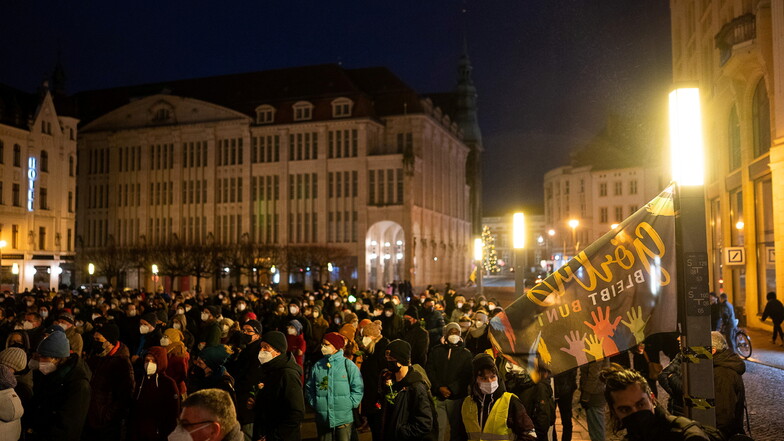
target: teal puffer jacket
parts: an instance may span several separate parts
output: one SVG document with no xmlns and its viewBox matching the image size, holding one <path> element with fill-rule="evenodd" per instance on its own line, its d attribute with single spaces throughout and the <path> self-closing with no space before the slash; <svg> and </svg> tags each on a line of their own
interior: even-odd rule
<svg viewBox="0 0 784 441">
<path fill-rule="evenodd" d="M 316 419 L 319 427 L 328 429 L 353 422 L 353 409 L 359 407 L 364 391 L 363 381 L 359 369 L 354 363 L 343 356 L 344 351 L 340 350 L 334 354 L 322 358 L 313 366 L 311 375 L 306 384 L 306 398 L 308 403 L 316 412 Z"/>
</svg>

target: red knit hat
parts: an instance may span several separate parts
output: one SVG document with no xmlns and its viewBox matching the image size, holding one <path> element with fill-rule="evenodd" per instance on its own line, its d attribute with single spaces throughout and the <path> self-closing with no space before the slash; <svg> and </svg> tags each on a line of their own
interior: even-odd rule
<svg viewBox="0 0 784 441">
<path fill-rule="evenodd" d="M 324 335 L 323 340 L 328 342 L 338 350 L 342 350 L 345 345 L 345 340 L 343 336 L 335 332 L 331 332 Z"/>
</svg>

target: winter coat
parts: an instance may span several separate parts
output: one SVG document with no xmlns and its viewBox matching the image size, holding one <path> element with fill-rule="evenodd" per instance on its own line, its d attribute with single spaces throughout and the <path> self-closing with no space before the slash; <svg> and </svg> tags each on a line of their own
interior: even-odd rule
<svg viewBox="0 0 784 441">
<path fill-rule="evenodd" d="M 168 363 L 165 374 L 173 379 L 177 384 L 180 395 L 186 395 L 188 390 L 186 383 L 189 366 L 189 362 L 190 354 L 184 351 L 183 355 L 175 355 L 171 353 L 168 354 Z"/>
<path fill-rule="evenodd" d="M 384 314 L 378 318 L 382 323 L 382 329 L 381 331 L 382 335 L 391 341 L 396 339 L 403 338 L 403 336 L 407 331 L 403 317 L 393 312 L 393 313 L 389 318 Z M 385 312 L 389 310 L 388 308 Z"/>
<path fill-rule="evenodd" d="M 517 396 L 525 408 L 527 413 L 533 422 L 537 433 L 546 432 L 555 422 L 555 404 L 553 396 L 553 391 L 548 381 L 534 382 L 527 372 L 510 372 L 506 374 L 508 390 Z"/>
<path fill-rule="evenodd" d="M 603 368 L 609 367 L 609 360 L 604 359 L 599 361 L 595 361 L 586 365 L 580 366 L 580 373 L 579 388 L 581 393 L 580 398 L 581 405 L 592 407 L 603 407 L 606 403 L 604 396 L 604 385 L 598 377 Z"/>
<path fill-rule="evenodd" d="M 476 328 L 472 328 L 466 333 L 465 340 L 466 348 L 470 350 L 474 356 L 484 352 L 492 347 L 488 336 L 489 330 L 489 326 L 485 326 L 484 330 L 479 336 L 475 336 L 473 331 L 476 331 Z"/>
<path fill-rule="evenodd" d="M 304 399 L 301 379 L 302 369 L 290 354 L 282 354 L 263 365 L 261 382 L 263 386 L 256 394 L 255 403 L 254 440 L 265 435 L 267 441 L 299 441 L 301 437 L 300 426 L 304 418 Z"/>
<path fill-rule="evenodd" d="M 745 397 L 745 390 L 742 376 L 746 369 L 744 361 L 735 353 L 730 350 L 724 350 L 716 353 L 713 358 L 714 368 L 714 381 L 716 409 L 716 427 L 729 439 L 733 434 L 743 433 L 743 421 Z"/>
<path fill-rule="evenodd" d="M 45 375 L 36 369 L 33 374 L 33 395 L 32 408 L 28 410 L 31 417 L 30 423 L 35 436 L 29 439 L 68 441 L 76 441 L 80 439 L 88 411 L 91 397 L 90 379 L 91 373 L 85 362 L 75 354 L 71 355 L 55 372 Z"/>
<path fill-rule="evenodd" d="M 360 370 L 365 388 L 363 396 L 361 410 L 364 415 L 374 414 L 378 412 L 376 405 L 379 401 L 379 392 L 377 387 L 379 376 L 382 371 L 386 366 L 385 352 L 390 340 L 382 336 L 375 344 L 372 353 L 366 351 L 364 357 Z"/>
<path fill-rule="evenodd" d="M 294 357 L 296 362 L 302 367 L 304 366 L 304 357 L 306 350 L 306 342 L 304 337 L 302 333 L 296 335 L 292 335 L 286 334 L 287 346 L 288 347 L 287 352 L 292 354 Z M 300 355 L 299 350 L 303 351 Z"/>
<path fill-rule="evenodd" d="M 20 398 L 11 387 L 0 391 L 0 440 L 5 440 L 14 441 L 19 439 L 21 435 L 21 418 L 24 412 Z"/>
<path fill-rule="evenodd" d="M 679 353 L 671 362 L 668 366 L 663 369 L 658 378 L 659 383 L 665 391 L 669 394 L 668 406 L 668 412 L 677 416 L 684 416 L 685 414 L 683 397 L 684 393 L 682 372 L 681 371 L 682 355 Z"/>
<path fill-rule="evenodd" d="M 509 408 L 506 421 L 506 425 L 513 432 L 519 441 L 535 441 L 535 427 L 523 404 L 516 395 L 512 394 L 509 404 Z M 473 400 L 476 405 L 477 410 L 477 414 L 471 417 L 477 418 L 477 423 L 482 422 L 483 427 L 495 404 L 507 391 L 505 382 L 499 376 L 497 389 L 491 394 L 485 394 L 480 390 L 474 381 L 470 387 L 470 394 L 463 400 Z"/>
<path fill-rule="evenodd" d="M 383 415 L 382 426 L 383 441 L 435 441 L 438 430 L 435 409 L 428 387 L 424 381 L 422 375 L 415 370 L 410 368 L 405 377 L 399 382 L 393 382 L 392 387 L 381 383 L 380 397 Z M 397 394 L 391 404 L 385 397 L 390 388 Z"/>
<path fill-rule="evenodd" d="M 436 345 L 430 352 L 427 361 L 426 371 L 431 383 L 431 392 L 437 399 L 442 401 L 445 399 L 440 391 L 440 387 L 447 387 L 451 393 L 448 399 L 461 400 L 467 395 L 472 376 L 472 362 L 473 355 L 466 348 L 461 340 L 458 344 L 454 345 L 448 343 Z"/>
<path fill-rule="evenodd" d="M 784 320 L 784 306 L 779 300 L 775 298 L 769 301 L 768 301 L 763 312 L 761 320 L 765 321 L 769 316 L 774 324 L 781 324 Z"/>
<path fill-rule="evenodd" d="M 353 409 L 358 408 L 363 396 L 364 388 L 362 377 L 358 368 L 353 362 L 345 358 L 341 349 L 335 353 L 324 357 L 313 366 L 310 377 L 306 383 L 305 394 L 308 403 L 316 412 L 316 422 L 320 428 L 329 429 L 353 422 L 354 418 Z"/>
<path fill-rule="evenodd" d="M 427 357 L 429 346 L 429 333 L 417 324 L 407 329 L 402 339 L 408 342 L 411 346 L 411 364 L 418 364 L 424 367 L 427 363 Z"/>
<path fill-rule="evenodd" d="M 158 346 L 150 348 L 148 352 L 154 356 L 157 366 L 156 373 L 151 375 L 144 373 L 137 382 L 137 387 L 134 396 L 135 401 L 132 408 L 129 426 L 129 439 L 141 441 L 165 441 L 176 426 L 180 408 L 179 388 L 174 380 L 165 374 L 168 363 L 167 355 L 164 348 Z"/>
<path fill-rule="evenodd" d="M 256 363 L 251 362 L 243 365 L 246 366 L 238 371 L 235 378 L 236 382 L 235 385 L 237 400 L 237 418 L 241 425 L 251 424 L 254 422 L 255 416 L 253 409 L 248 409 L 246 404 L 249 398 L 255 398 L 258 391 L 258 386 L 262 381 L 262 366 L 257 358 L 258 350 L 256 350 L 253 360 Z M 247 347 L 243 352 L 248 350 Z"/>
<path fill-rule="evenodd" d="M 92 391 L 87 421 L 89 427 L 95 429 L 103 429 L 109 426 L 119 424 L 122 419 L 126 417 L 133 401 L 133 394 L 135 383 L 132 367 L 129 358 L 129 350 L 123 343 L 119 342 L 114 351 L 105 356 L 94 355 L 87 359 L 87 364 L 92 372 L 92 377 L 90 383 Z"/>
<path fill-rule="evenodd" d="M 71 353 L 81 356 L 83 351 L 83 340 L 81 335 L 77 331 L 75 326 L 70 326 L 65 332 L 66 337 L 69 343 Z"/>
<path fill-rule="evenodd" d="M 659 406 L 654 407 L 654 423 L 649 426 L 645 439 L 654 439 L 658 441 L 709 441 L 711 440 L 698 423 L 684 417 L 680 417 L 672 416 Z M 637 434 L 628 434 L 622 439 L 625 441 L 642 441 L 643 439 Z"/>
</svg>

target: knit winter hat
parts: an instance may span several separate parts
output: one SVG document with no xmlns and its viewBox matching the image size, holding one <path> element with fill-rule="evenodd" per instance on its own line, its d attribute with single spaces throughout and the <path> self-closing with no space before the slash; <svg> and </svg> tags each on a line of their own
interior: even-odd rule
<svg viewBox="0 0 784 441">
<path fill-rule="evenodd" d="M 211 305 L 204 308 L 205 310 L 209 311 L 213 318 L 217 318 L 221 316 L 221 310 L 219 306 L 213 305 Z"/>
<path fill-rule="evenodd" d="M 362 329 L 362 335 L 364 336 L 376 338 L 381 334 L 382 324 L 381 320 L 376 320 L 365 325 Z"/>
<path fill-rule="evenodd" d="M 345 345 L 344 337 L 340 334 L 333 332 L 331 332 L 324 335 L 323 340 L 328 342 L 338 350 L 342 350 Z"/>
<path fill-rule="evenodd" d="M 339 333 L 341 335 L 348 340 L 353 341 L 356 334 L 356 329 L 352 324 L 346 323 L 340 328 Z"/>
<path fill-rule="evenodd" d="M 360 331 L 363 330 L 366 325 L 371 323 L 371 320 L 370 320 L 366 318 L 364 319 L 363 319 L 359 322 L 359 326 L 358 328 Z"/>
<path fill-rule="evenodd" d="M 112 324 L 107 324 L 102 327 L 96 331 L 104 337 L 107 341 L 113 345 L 115 345 L 119 339 L 120 330 L 116 324 L 110 323 Z"/>
<path fill-rule="evenodd" d="M 411 345 L 407 341 L 398 339 L 390 342 L 386 349 L 388 352 L 390 357 L 394 359 L 402 365 L 406 365 L 410 364 L 411 352 Z"/>
<path fill-rule="evenodd" d="M 15 347 L 7 348 L 0 352 L 0 365 L 4 365 L 12 369 L 17 372 L 24 370 L 27 365 L 27 355 L 23 349 Z"/>
<path fill-rule="evenodd" d="M 244 323 L 243 326 L 251 326 L 258 335 L 262 335 L 262 324 L 258 321 L 254 319 L 253 320 L 249 320 Z"/>
<path fill-rule="evenodd" d="M 419 320 L 420 319 L 419 312 L 417 308 L 413 306 L 411 306 L 405 311 L 404 316 L 409 316 L 417 320 Z"/>
<path fill-rule="evenodd" d="M 74 315 L 68 312 L 63 312 L 58 315 L 57 319 L 65 321 L 71 324 L 75 324 L 75 320 Z"/>
<path fill-rule="evenodd" d="M 456 329 L 460 334 L 461 330 L 461 329 L 458 323 L 454 322 L 450 322 L 445 326 L 443 327 L 442 332 L 444 337 L 448 336 L 451 329 Z"/>
<path fill-rule="evenodd" d="M 472 361 L 472 367 L 474 380 L 481 370 L 489 370 L 493 372 L 497 375 L 498 371 L 496 366 L 495 361 L 492 356 L 486 353 L 480 353 L 475 356 Z"/>
<path fill-rule="evenodd" d="M 224 364 L 229 357 L 230 353 L 227 351 L 227 347 L 224 345 L 218 345 L 214 346 L 208 346 L 199 352 L 198 358 L 202 359 L 207 366 L 212 370 L 216 370 Z"/>
<path fill-rule="evenodd" d="M 173 343 L 177 342 L 181 342 L 184 338 L 184 337 L 181 331 L 177 329 L 171 328 L 164 330 L 164 335 Z"/>
<path fill-rule="evenodd" d="M 344 323 L 353 323 L 354 321 L 358 321 L 358 319 L 357 315 L 352 312 L 348 312 L 344 313 L 343 318 Z"/>
<path fill-rule="evenodd" d="M 40 355 L 45 357 L 60 358 L 68 358 L 70 355 L 70 345 L 63 331 L 55 331 L 44 339 L 38 346 L 36 352 Z"/>
<path fill-rule="evenodd" d="M 272 347 L 277 351 L 284 354 L 287 350 L 287 343 L 286 336 L 282 333 L 278 331 L 269 331 L 264 334 L 261 341 L 266 343 Z"/>
<path fill-rule="evenodd" d="M 287 325 L 292 327 L 296 330 L 297 334 L 297 335 L 301 334 L 303 326 L 302 325 L 299 320 L 294 319 L 294 320 L 289 321 Z"/>
</svg>

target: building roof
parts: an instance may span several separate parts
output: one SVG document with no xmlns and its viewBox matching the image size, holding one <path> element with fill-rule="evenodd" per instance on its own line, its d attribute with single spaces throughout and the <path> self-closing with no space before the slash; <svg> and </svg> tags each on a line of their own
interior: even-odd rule
<svg viewBox="0 0 784 441">
<path fill-rule="evenodd" d="M 30 125 L 40 101 L 39 97 L 35 94 L 28 93 L 0 83 L 0 124 L 4 124 L 26 130 L 30 130 Z"/>
<path fill-rule="evenodd" d="M 389 70 L 383 67 L 348 69 L 336 64 L 319 65 L 299 67 L 162 82 L 81 92 L 74 95 L 73 102 L 83 125 L 138 98 L 158 94 L 168 94 L 197 99 L 223 106 L 255 118 L 256 107 L 267 104 L 276 108 L 275 124 L 294 122 L 292 105 L 299 101 L 310 101 L 314 106 L 312 121 L 332 119 L 331 101 L 344 96 L 354 102 L 352 117 L 369 117 L 374 118 L 407 113 L 423 113 L 423 107 L 419 95 Z"/>
</svg>

